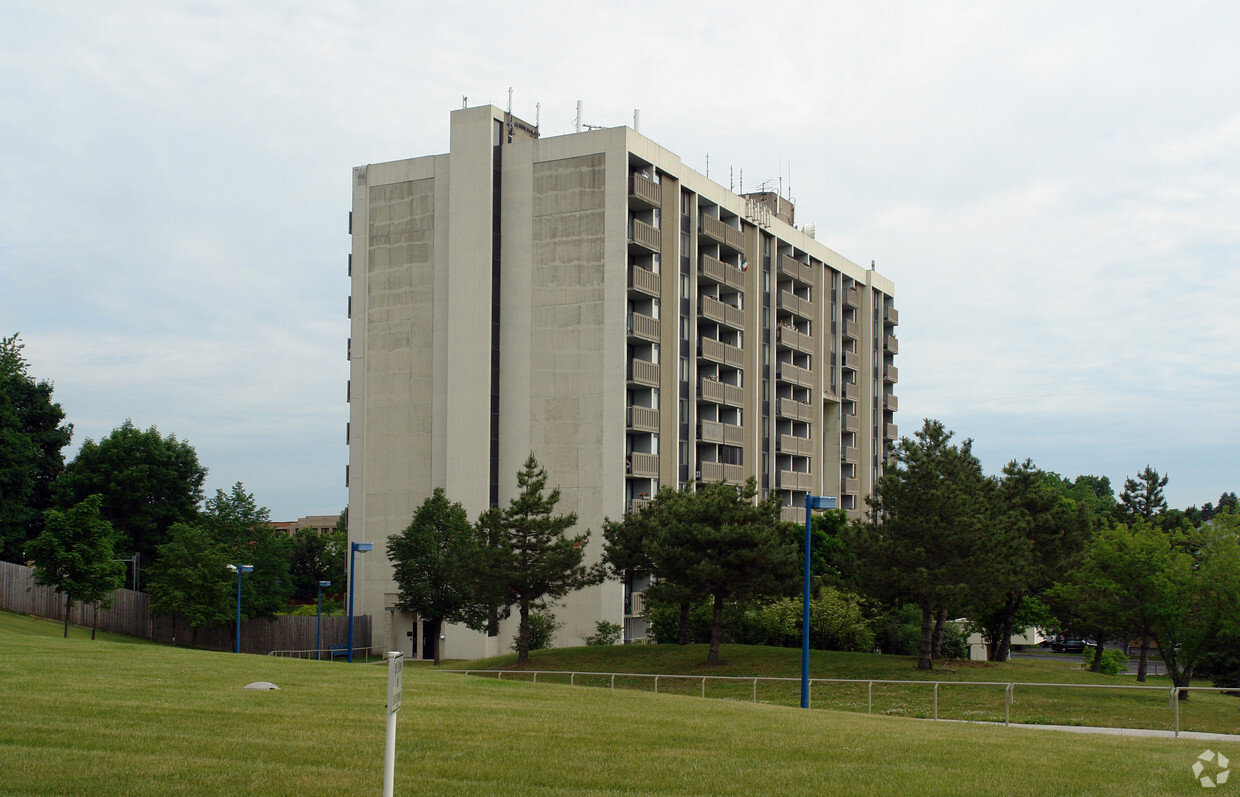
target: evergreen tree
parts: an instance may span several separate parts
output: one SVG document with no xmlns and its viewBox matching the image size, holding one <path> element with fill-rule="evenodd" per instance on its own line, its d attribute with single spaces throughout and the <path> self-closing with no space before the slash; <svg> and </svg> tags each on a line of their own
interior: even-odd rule
<svg viewBox="0 0 1240 797">
<path fill-rule="evenodd" d="M 602 577 L 601 570 L 588 568 L 583 564 L 589 532 L 567 537 L 567 533 L 577 522 L 577 514 L 557 515 L 553 511 L 561 496 L 558 487 L 544 496 L 548 476 L 531 453 L 517 477 L 520 493 L 502 510 L 495 508 L 483 513 L 478 522 L 479 536 L 488 542 L 488 550 L 483 562 L 482 585 L 499 601 L 504 612 L 516 605 L 520 616 L 518 655 L 519 663 L 529 662 L 530 609 L 546 609 L 548 602 L 562 597 L 570 591 L 598 583 Z"/>
<path fill-rule="evenodd" d="M 1120 514 L 1127 523 L 1137 519 L 1150 520 L 1167 511 L 1167 503 L 1163 495 L 1163 490 L 1168 482 L 1168 476 L 1160 476 L 1158 471 L 1148 465 L 1135 479 L 1126 477 L 1123 491 L 1120 496 Z"/>
<path fill-rule="evenodd" d="M 480 536 L 461 504 L 449 501 L 443 488 L 437 487 L 415 512 L 404 532 L 388 537 L 387 554 L 393 565 L 393 577 L 400 589 L 398 609 L 415 613 L 430 624 L 429 633 L 433 640 L 433 662 L 438 665 L 441 655 L 441 627 L 444 622 L 464 622 L 481 631 L 489 616 L 489 606 L 478 587 L 478 566 L 483 554 Z"/>
<path fill-rule="evenodd" d="M 112 526 L 100 516 L 101 497 L 93 494 L 63 513 L 53 509 L 46 510 L 44 531 L 27 545 L 27 552 L 33 565 L 36 583 L 53 587 L 66 598 L 64 636 L 67 637 L 70 611 L 75 600 L 94 604 L 105 601 L 110 593 L 119 588 L 123 582 L 124 568 L 120 562 L 113 561 L 113 545 L 116 535 Z"/>
<path fill-rule="evenodd" d="M 44 528 L 44 511 L 53 506 L 52 485 L 64 468 L 62 450 L 71 441 L 72 425 L 64 423 L 65 414 L 59 404 L 52 401 L 53 385 L 46 381 L 37 381 L 29 375 L 27 362 L 22 354 L 23 344 L 15 334 L 0 339 L 0 559 L 19 563 L 26 562 L 25 544 L 40 535 Z"/>
</svg>

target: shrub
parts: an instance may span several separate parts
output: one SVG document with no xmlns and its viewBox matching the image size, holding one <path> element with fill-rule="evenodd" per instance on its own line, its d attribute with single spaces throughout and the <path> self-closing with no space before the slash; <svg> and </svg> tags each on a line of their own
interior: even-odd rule
<svg viewBox="0 0 1240 797">
<path fill-rule="evenodd" d="M 1099 671 L 1103 675 L 1117 675 L 1128 671 L 1128 658 L 1122 650 L 1107 649 L 1103 651 Z M 1087 646 L 1082 654 L 1083 666 L 1088 669 L 1092 666 L 1095 655 L 1095 648 Z"/>
<path fill-rule="evenodd" d="M 587 646 L 608 646 L 613 645 L 620 639 L 623 629 L 621 625 L 604 620 L 601 620 L 596 623 L 596 633 L 586 638 L 585 641 Z"/>
<path fill-rule="evenodd" d="M 941 651 L 943 659 L 968 659 L 967 631 L 955 622 L 948 622 L 945 627 Z"/>
<path fill-rule="evenodd" d="M 555 634 L 564 624 L 556 621 L 555 617 L 550 611 L 532 611 L 529 616 L 529 650 L 539 650 L 549 648 Z M 520 631 L 519 626 L 511 644 L 511 649 L 515 652 L 519 650 L 520 644 Z"/>
</svg>

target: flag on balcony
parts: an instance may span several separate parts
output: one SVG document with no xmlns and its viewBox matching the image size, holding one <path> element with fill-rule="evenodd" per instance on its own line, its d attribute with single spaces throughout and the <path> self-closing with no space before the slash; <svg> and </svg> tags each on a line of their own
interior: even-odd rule
<svg viewBox="0 0 1240 797">
<path fill-rule="evenodd" d="M 742 256 L 741 265 L 742 272 L 747 271 L 748 263 L 748 259 L 746 256 Z"/>
</svg>

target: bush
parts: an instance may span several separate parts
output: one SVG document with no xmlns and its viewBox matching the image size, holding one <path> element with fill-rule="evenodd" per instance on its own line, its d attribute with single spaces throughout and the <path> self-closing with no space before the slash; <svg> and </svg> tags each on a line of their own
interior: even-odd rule
<svg viewBox="0 0 1240 797">
<path fill-rule="evenodd" d="M 533 651 L 549 648 L 556 632 L 563 627 L 563 623 L 557 622 L 554 616 L 550 611 L 532 611 L 529 616 L 529 650 Z M 511 644 L 511 649 L 515 652 L 519 651 L 520 645 L 520 631 L 519 626 Z"/>
<path fill-rule="evenodd" d="M 604 620 L 601 620 L 596 622 L 596 633 L 586 638 L 585 641 L 587 646 L 608 646 L 613 645 L 620 639 L 623 629 L 621 625 Z"/>
<path fill-rule="evenodd" d="M 1128 672 L 1128 658 L 1122 650 L 1106 649 L 1102 654 L 1099 672 L 1106 675 L 1116 675 Z M 1083 666 L 1087 669 L 1092 667 L 1096 650 L 1088 645 L 1082 653 Z"/>
<path fill-rule="evenodd" d="M 969 655 L 967 641 L 967 632 L 958 623 L 948 621 L 945 627 L 943 641 L 941 649 L 942 658 L 956 660 L 967 659 Z M 920 632 L 918 641 L 920 644 Z"/>
</svg>

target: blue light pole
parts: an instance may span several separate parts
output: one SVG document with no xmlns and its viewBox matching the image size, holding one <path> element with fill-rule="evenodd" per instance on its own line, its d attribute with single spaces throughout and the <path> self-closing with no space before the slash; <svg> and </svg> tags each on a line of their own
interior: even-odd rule
<svg viewBox="0 0 1240 797">
<path fill-rule="evenodd" d="M 353 624 L 354 608 L 355 554 L 359 552 L 365 553 L 373 550 L 373 542 L 350 542 L 349 599 L 348 630 L 348 650 L 347 661 L 351 663 L 353 659 Z"/>
<path fill-rule="evenodd" d="M 316 642 L 316 658 L 321 660 L 321 652 L 322 648 L 321 641 L 321 607 L 322 587 L 331 587 L 332 581 L 319 580 L 318 583 L 318 602 L 317 619 Z"/>
<path fill-rule="evenodd" d="M 227 566 L 230 571 L 237 573 L 237 605 L 236 618 L 235 653 L 240 653 L 241 617 L 241 574 L 246 573 L 253 572 L 254 568 L 253 565 L 242 565 L 238 566 L 229 564 Z"/>
<path fill-rule="evenodd" d="M 814 496 L 807 493 L 805 499 L 806 520 L 805 525 L 803 593 L 803 607 L 801 695 L 800 708 L 809 708 L 809 644 L 810 610 L 811 550 L 811 521 L 813 509 L 835 509 L 836 499 L 832 497 Z"/>
</svg>

